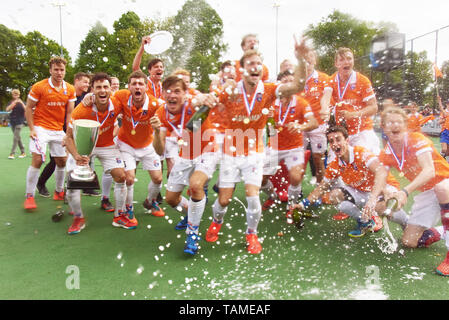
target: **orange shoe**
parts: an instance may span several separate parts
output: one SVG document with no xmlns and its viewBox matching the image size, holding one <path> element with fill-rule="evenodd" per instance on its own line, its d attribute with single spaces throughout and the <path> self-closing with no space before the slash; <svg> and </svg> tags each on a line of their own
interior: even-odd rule
<svg viewBox="0 0 449 320">
<path fill-rule="evenodd" d="M 444 261 L 437 267 L 436 272 L 438 274 L 442 276 L 449 276 L 449 252 L 448 252 L 446 257 Z"/>
<path fill-rule="evenodd" d="M 78 234 L 82 230 L 85 228 L 85 219 L 83 218 L 75 217 L 71 226 L 69 227 L 68 232 L 69 235 Z"/>
<path fill-rule="evenodd" d="M 151 202 L 147 199 L 144 200 L 143 205 L 146 209 L 151 211 L 151 214 L 157 217 L 161 217 L 165 216 L 165 213 L 162 208 L 160 208 L 158 203 L 156 200 L 152 200 Z"/>
<path fill-rule="evenodd" d="M 344 220 L 350 217 L 348 216 L 350 215 L 345 214 L 342 212 L 338 212 L 337 214 L 333 216 L 333 219 L 339 221 Z"/>
<path fill-rule="evenodd" d="M 376 232 L 380 231 L 383 227 L 383 223 L 382 219 L 378 216 L 373 216 L 373 219 L 375 223 L 375 227 L 374 227 L 373 231 Z"/>
<path fill-rule="evenodd" d="M 27 196 L 27 197 L 24 202 L 24 209 L 27 210 L 32 210 L 37 208 L 37 206 L 35 202 L 35 200 L 33 196 Z"/>
<path fill-rule="evenodd" d="M 122 213 L 118 216 L 113 218 L 113 220 L 112 225 L 115 227 L 121 227 L 127 229 L 134 229 L 138 226 L 137 225 L 131 222 L 126 215 Z"/>
<path fill-rule="evenodd" d="M 206 236 L 205 238 L 207 242 L 216 242 L 218 239 L 219 238 L 218 233 L 220 230 L 222 226 L 223 225 L 215 222 L 212 222 L 207 231 Z"/>
<path fill-rule="evenodd" d="M 60 201 L 64 201 L 65 194 L 64 191 L 59 192 L 55 191 L 54 190 L 53 200 Z"/>
<path fill-rule="evenodd" d="M 258 240 L 258 238 L 256 234 L 246 234 L 247 250 L 249 253 L 254 254 L 258 254 L 262 251 L 262 247 Z"/>
</svg>

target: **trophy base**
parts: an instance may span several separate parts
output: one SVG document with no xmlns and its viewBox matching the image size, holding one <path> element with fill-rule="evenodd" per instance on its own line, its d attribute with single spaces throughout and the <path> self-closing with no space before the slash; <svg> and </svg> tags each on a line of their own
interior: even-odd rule
<svg viewBox="0 0 449 320">
<path fill-rule="evenodd" d="M 89 181 L 77 180 L 73 178 L 71 172 L 69 172 L 67 182 L 67 189 L 70 190 L 75 190 L 79 189 L 84 190 L 88 189 L 91 190 L 100 190 L 100 187 L 97 175 L 95 171 L 93 171 L 94 176 L 92 180 Z"/>
</svg>

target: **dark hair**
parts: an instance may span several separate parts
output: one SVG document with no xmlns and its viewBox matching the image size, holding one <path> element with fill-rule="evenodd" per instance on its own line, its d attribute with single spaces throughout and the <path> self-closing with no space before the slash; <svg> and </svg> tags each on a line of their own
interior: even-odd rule
<svg viewBox="0 0 449 320">
<path fill-rule="evenodd" d="M 138 70 L 133 72 L 129 75 L 128 80 L 128 84 L 130 84 L 131 80 L 137 78 L 141 78 L 145 79 L 145 81 L 147 80 L 147 76 L 140 70 Z"/>
<path fill-rule="evenodd" d="M 162 86 L 163 90 L 166 90 L 173 85 L 178 84 L 180 84 L 183 90 L 186 91 L 187 91 L 187 86 L 183 79 L 180 77 L 176 75 L 170 75 L 162 82 Z"/>
<path fill-rule="evenodd" d="M 334 133 L 341 132 L 345 139 L 349 138 L 348 137 L 348 132 L 346 128 L 342 126 L 335 125 L 330 127 L 329 127 L 327 131 L 326 132 L 326 136 L 327 136 L 332 133 Z"/>
<path fill-rule="evenodd" d="M 107 73 L 101 72 L 97 72 L 99 73 L 95 73 L 91 78 L 91 83 L 93 88 L 93 84 L 97 81 L 101 81 L 106 80 L 111 84 L 111 78 Z"/>
<path fill-rule="evenodd" d="M 91 76 L 88 74 L 84 72 L 79 72 L 77 73 L 76 73 L 74 77 L 74 81 L 79 80 L 82 78 L 86 77 L 89 78 L 90 81 Z"/>
<path fill-rule="evenodd" d="M 148 71 L 151 70 L 152 67 L 156 64 L 160 62 L 163 64 L 163 61 L 162 60 L 158 58 L 153 58 L 155 59 L 150 60 L 147 66 L 147 69 Z"/>
<path fill-rule="evenodd" d="M 232 66 L 232 62 L 230 60 L 226 60 L 228 61 L 223 62 L 220 67 L 220 71 L 224 71 L 225 68 L 231 66 Z"/>
<path fill-rule="evenodd" d="M 52 66 L 52 65 L 57 64 L 63 64 L 65 66 L 67 65 L 67 61 L 62 57 L 56 56 L 52 57 L 51 58 L 49 61 L 49 67 L 51 70 Z"/>
<path fill-rule="evenodd" d="M 278 77 L 277 75 L 277 80 L 279 81 L 283 78 L 287 76 L 294 75 L 294 74 L 291 70 L 287 70 L 281 73 L 279 73 Z"/>
</svg>

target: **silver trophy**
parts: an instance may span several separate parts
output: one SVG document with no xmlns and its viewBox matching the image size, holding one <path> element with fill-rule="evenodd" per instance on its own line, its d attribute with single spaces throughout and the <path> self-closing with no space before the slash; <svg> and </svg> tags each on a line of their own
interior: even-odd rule
<svg viewBox="0 0 449 320">
<path fill-rule="evenodd" d="M 78 152 L 81 156 L 91 156 L 97 142 L 99 134 L 99 130 L 101 125 L 98 121 L 89 120 L 85 119 L 80 119 L 73 121 L 73 133 L 75 145 Z M 71 178 L 76 181 L 89 182 L 94 181 L 96 177 L 95 173 L 89 165 L 81 166 L 77 165 L 75 169 L 69 174 Z"/>
</svg>

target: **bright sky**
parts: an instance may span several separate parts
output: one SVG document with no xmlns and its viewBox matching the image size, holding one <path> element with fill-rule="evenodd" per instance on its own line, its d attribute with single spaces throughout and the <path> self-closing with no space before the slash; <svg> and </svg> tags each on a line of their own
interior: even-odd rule
<svg viewBox="0 0 449 320">
<path fill-rule="evenodd" d="M 240 41 L 243 34 L 254 33 L 259 34 L 260 48 L 272 77 L 276 71 L 276 10 L 273 5 L 278 2 L 278 65 L 284 58 L 293 59 L 293 34 L 300 35 L 308 25 L 317 23 L 336 9 L 354 16 L 362 20 L 374 22 L 386 21 L 395 23 L 408 40 L 449 25 L 449 0 L 439 0 L 414 1 L 410 2 L 386 0 L 367 1 L 361 0 L 322 0 L 310 1 L 288 0 L 206 0 L 217 11 L 224 23 L 224 41 L 229 44 L 229 50 L 222 58 L 227 59 L 239 59 L 241 55 Z M 165 1 L 151 0 L 15 0 L 15 1 L 0 1 L 0 23 L 11 29 L 19 30 L 24 34 L 30 31 L 37 30 L 50 39 L 60 42 L 59 10 L 54 3 L 66 3 L 62 8 L 62 28 L 63 44 L 69 51 L 73 61 L 77 58 L 80 43 L 94 24 L 99 20 L 111 33 L 113 30 L 112 23 L 129 10 L 136 12 L 142 19 L 175 15 L 185 0 L 171 0 Z M 435 61 L 435 32 L 413 42 L 414 51 L 427 50 L 429 60 Z M 442 62 L 449 59 L 449 27 L 439 31 L 438 56 L 437 63 L 440 67 Z M 406 50 L 410 49 L 410 41 L 406 46 Z"/>
</svg>

